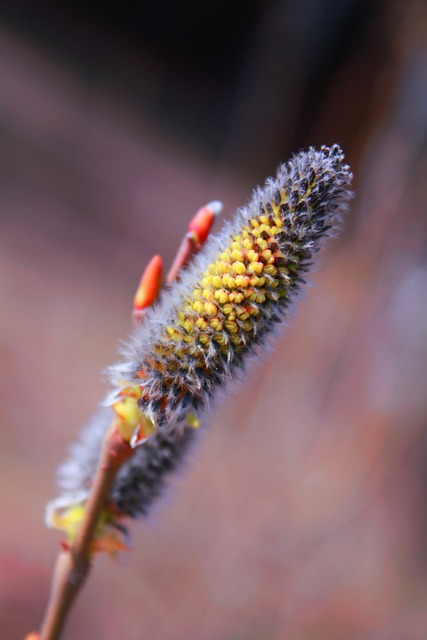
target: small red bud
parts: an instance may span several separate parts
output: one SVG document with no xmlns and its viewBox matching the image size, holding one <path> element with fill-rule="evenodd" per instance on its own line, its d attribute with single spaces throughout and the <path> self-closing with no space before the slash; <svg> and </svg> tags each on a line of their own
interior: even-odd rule
<svg viewBox="0 0 427 640">
<path fill-rule="evenodd" d="M 191 221 L 188 227 L 188 232 L 193 240 L 200 245 L 206 241 L 215 218 L 221 211 L 223 206 L 221 202 L 217 201 L 213 201 L 199 209 Z"/>
<path fill-rule="evenodd" d="M 158 296 L 162 282 L 162 260 L 159 255 L 155 255 L 151 260 L 144 271 L 137 291 L 134 298 L 134 311 L 139 312 L 148 307 L 151 306 Z"/>
</svg>

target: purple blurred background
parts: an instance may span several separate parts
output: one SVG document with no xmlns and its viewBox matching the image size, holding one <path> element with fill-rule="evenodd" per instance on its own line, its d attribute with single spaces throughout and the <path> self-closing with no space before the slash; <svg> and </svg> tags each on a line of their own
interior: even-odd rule
<svg viewBox="0 0 427 640">
<path fill-rule="evenodd" d="M 43 526 L 44 505 L 56 495 L 53 472 L 107 388 L 99 371 L 115 360 L 118 340 L 129 332 L 131 300 L 146 262 L 158 251 L 169 264 L 190 216 L 204 203 L 216 197 L 224 201 L 226 218 L 291 153 L 307 146 L 340 142 L 355 173 L 356 196 L 341 237 L 331 243 L 291 326 L 228 402 L 216 408 L 210 426 L 187 472 L 175 480 L 172 496 L 148 521 L 131 525 L 135 550 L 123 566 L 101 556 L 69 620 L 64 639 L 142 640 L 425 640 L 427 633 L 427 4 L 422 0 L 308 0 L 112 3 L 2 2 L 0 36 L 0 403 L 1 421 L 0 636 L 6 640 L 18 639 L 40 624 L 60 537 Z"/>
</svg>

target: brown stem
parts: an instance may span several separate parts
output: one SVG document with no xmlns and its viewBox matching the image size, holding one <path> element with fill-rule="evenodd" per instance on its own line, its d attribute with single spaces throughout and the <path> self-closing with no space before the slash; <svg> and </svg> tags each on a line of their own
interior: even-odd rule
<svg viewBox="0 0 427 640">
<path fill-rule="evenodd" d="M 169 284 L 175 281 L 178 277 L 179 271 L 188 264 L 191 257 L 200 250 L 200 245 L 197 244 L 192 237 L 191 234 L 187 234 L 182 240 L 172 265 L 167 276 L 166 281 Z"/>
<path fill-rule="evenodd" d="M 69 549 L 62 550 L 58 557 L 54 572 L 50 598 L 40 633 L 40 640 L 57 640 L 60 636 L 67 616 L 89 572 L 91 565 L 91 545 L 100 515 L 108 500 L 109 495 L 116 473 L 125 460 L 131 456 L 133 451 L 129 444 L 122 440 L 113 424 L 106 437 L 91 492 L 86 506 L 85 515 L 75 542 Z"/>
</svg>

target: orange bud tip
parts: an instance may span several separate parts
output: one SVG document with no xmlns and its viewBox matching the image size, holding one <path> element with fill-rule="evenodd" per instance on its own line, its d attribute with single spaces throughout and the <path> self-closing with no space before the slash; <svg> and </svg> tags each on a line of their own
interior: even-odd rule
<svg viewBox="0 0 427 640">
<path fill-rule="evenodd" d="M 25 636 L 24 640 L 40 640 L 40 636 L 39 633 L 35 632 L 31 632 Z"/>
<path fill-rule="evenodd" d="M 137 291 L 134 298 L 134 311 L 138 312 L 152 305 L 159 293 L 162 282 L 162 275 L 163 269 L 162 260 L 159 255 L 155 255 L 151 260 L 144 271 Z"/>
<path fill-rule="evenodd" d="M 212 201 L 198 210 L 188 226 L 188 236 L 192 238 L 196 243 L 201 245 L 206 241 L 215 218 L 222 210 L 223 206 L 221 202 L 217 201 Z"/>
</svg>

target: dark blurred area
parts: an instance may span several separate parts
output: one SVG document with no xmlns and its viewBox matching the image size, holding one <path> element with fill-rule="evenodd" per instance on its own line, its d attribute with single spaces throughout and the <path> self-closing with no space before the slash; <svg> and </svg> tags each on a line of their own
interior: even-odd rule
<svg viewBox="0 0 427 640">
<path fill-rule="evenodd" d="M 234 388 L 229 402 L 216 408 L 198 453 L 168 499 L 147 522 L 131 525 L 135 549 L 123 565 L 101 557 L 70 619 L 64 638 L 183 640 L 426 640 L 427 626 L 427 4 L 422 0 L 301 0 L 198 3 L 142 2 L 113 4 L 4 1 L 0 9 L 0 405 L 1 425 L 0 634 L 6 640 L 19 638 L 40 624 L 59 538 L 43 526 L 44 505 L 55 495 L 53 471 L 107 389 L 100 371 L 116 359 L 118 340 L 129 332 L 132 297 L 145 264 L 157 252 L 169 264 L 190 217 L 203 204 L 217 197 L 225 203 L 225 218 L 291 153 L 311 145 L 340 143 L 355 173 L 355 198 L 340 238 L 330 245 L 292 324 L 241 387 Z"/>
</svg>

